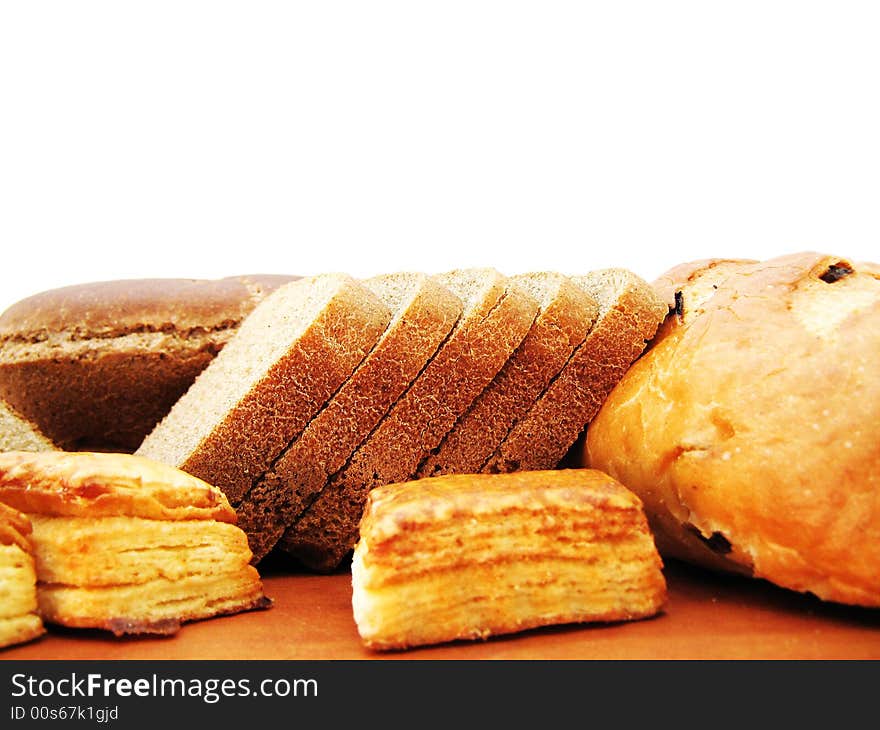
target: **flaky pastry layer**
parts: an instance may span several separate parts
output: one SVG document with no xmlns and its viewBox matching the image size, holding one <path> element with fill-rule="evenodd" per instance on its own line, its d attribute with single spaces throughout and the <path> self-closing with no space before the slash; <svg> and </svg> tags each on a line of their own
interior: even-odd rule
<svg viewBox="0 0 880 730">
<path fill-rule="evenodd" d="M 0 648 L 29 641 L 40 636 L 45 633 L 45 629 L 39 616 L 33 612 L 8 618 L 0 618 Z"/>
<path fill-rule="evenodd" d="M 31 546 L 29 536 L 31 532 L 31 525 L 26 515 L 0 502 L 0 545 L 15 545 L 25 552 L 31 553 Z"/>
<path fill-rule="evenodd" d="M 143 633 L 166 634 L 175 633 L 183 622 L 248 610 L 268 607 L 272 602 L 263 596 L 261 582 L 256 570 L 251 566 L 247 566 L 229 573 L 206 575 L 194 575 L 176 580 L 159 578 L 140 584 L 93 587 L 49 584 L 41 585 L 38 597 L 40 611 L 46 621 L 72 627 L 106 629 L 118 635 Z"/>
<path fill-rule="evenodd" d="M 0 648 L 30 640 L 44 633 L 43 623 L 37 613 L 36 579 L 33 556 L 15 542 L 8 544 L 0 544 Z M 5 509 L 0 511 L 4 513 L 15 511 Z M 29 522 L 26 526 L 28 533 L 30 529 Z M 21 536 L 16 529 L 15 534 Z"/>
<path fill-rule="evenodd" d="M 124 517 L 107 517 L 92 519 L 81 517 L 47 517 L 35 515 L 33 519 L 34 539 L 38 577 L 41 582 L 94 586 L 115 585 L 123 583 L 140 584 L 159 578 L 178 580 L 195 574 L 204 575 L 226 573 L 235 568 L 243 568 L 252 559 L 246 536 L 236 525 L 208 520 L 163 521 Z"/>
<path fill-rule="evenodd" d="M 36 580 L 33 557 L 15 545 L 0 545 L 0 618 L 6 619 L 30 612 L 35 611 L 37 606 L 36 597 Z"/>
</svg>

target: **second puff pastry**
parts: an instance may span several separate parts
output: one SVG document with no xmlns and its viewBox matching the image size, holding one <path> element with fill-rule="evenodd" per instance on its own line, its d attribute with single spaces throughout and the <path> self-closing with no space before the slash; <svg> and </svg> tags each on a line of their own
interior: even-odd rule
<svg viewBox="0 0 880 730">
<path fill-rule="evenodd" d="M 590 621 L 613 621 L 646 617 L 657 613 L 665 600 L 665 584 L 659 559 L 639 499 L 606 474 L 591 470 L 555 470 L 492 475 L 450 475 L 376 488 L 371 491 L 352 565 L 354 616 L 362 639 L 371 648 L 390 649 L 509 633 L 544 625 Z"/>
</svg>

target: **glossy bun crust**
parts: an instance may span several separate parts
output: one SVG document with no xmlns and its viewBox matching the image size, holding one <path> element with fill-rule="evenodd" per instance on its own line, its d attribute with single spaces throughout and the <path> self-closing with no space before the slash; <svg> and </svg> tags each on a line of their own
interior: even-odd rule
<svg viewBox="0 0 880 730">
<path fill-rule="evenodd" d="M 225 522 L 235 522 L 235 513 L 220 489 L 173 467 L 133 455 L 83 452 L 7 452 L 0 455 L 0 500 L 24 512 L 50 516 L 79 516 L 93 518 L 111 516 L 122 516 L 161 520 L 175 520 L 208 519 Z"/>
<path fill-rule="evenodd" d="M 875 265 L 857 265 L 835 256 L 805 252 L 765 262 L 711 261 L 677 267 L 657 282 L 658 289 L 670 302 L 671 312 L 650 349 L 617 386 L 588 430 L 584 462 L 612 475 L 641 496 L 662 553 L 717 568 L 752 574 L 793 590 L 812 592 L 824 600 L 880 607 L 880 440 L 876 431 L 880 418 L 880 272 Z"/>
</svg>

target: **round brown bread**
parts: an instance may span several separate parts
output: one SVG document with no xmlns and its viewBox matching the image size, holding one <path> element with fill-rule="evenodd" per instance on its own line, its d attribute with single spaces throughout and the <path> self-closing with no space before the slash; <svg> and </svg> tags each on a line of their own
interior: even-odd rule
<svg viewBox="0 0 880 730">
<path fill-rule="evenodd" d="M 811 592 L 825 600 L 880 607 L 880 443 L 874 427 L 880 418 L 880 376 L 876 356 L 880 348 L 880 273 L 875 266 L 862 268 L 836 256 L 805 252 L 760 263 L 734 262 L 693 268 L 678 278 L 677 303 L 651 347 L 619 383 L 588 430 L 584 462 L 617 478 L 642 498 L 661 552 L 712 567 L 752 574 L 791 589 Z"/>
<path fill-rule="evenodd" d="M 51 441 L 67 449 L 133 451 L 231 337 L 243 319 L 270 292 L 295 276 L 253 275 L 216 280 L 150 279 L 90 283 L 48 291 L 20 301 L 0 315 L 0 395 L 23 417 L 33 422 Z"/>
</svg>

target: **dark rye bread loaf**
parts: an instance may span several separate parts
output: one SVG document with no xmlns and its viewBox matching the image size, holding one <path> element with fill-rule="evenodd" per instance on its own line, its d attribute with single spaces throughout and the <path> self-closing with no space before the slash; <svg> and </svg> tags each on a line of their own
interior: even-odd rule
<svg viewBox="0 0 880 730">
<path fill-rule="evenodd" d="M 464 310 L 458 324 L 438 352 L 340 472 L 334 475 L 303 516 L 287 530 L 279 544 L 310 568 L 326 571 L 334 569 L 352 548 L 357 538 L 359 522 L 369 490 L 379 485 L 404 481 L 413 476 L 422 460 L 436 448 L 473 401 L 492 380 L 528 332 L 539 308 L 535 300 L 493 269 L 458 270 L 437 278 L 464 302 Z"/>
<path fill-rule="evenodd" d="M 226 343 L 242 321 L 268 293 L 292 278 L 287 276 L 252 275 L 217 280 L 149 279 L 101 282 L 71 286 L 44 292 L 20 301 L 0 315 L 0 397 L 62 448 L 133 451 Z"/>
<path fill-rule="evenodd" d="M 221 488 L 232 503 L 236 505 L 293 439 L 297 437 L 331 397 L 343 385 L 384 332 L 391 317 L 389 309 L 368 289 L 346 274 L 326 274 L 288 283 L 264 300 L 243 323 L 237 333 L 140 447 L 138 454 L 179 468 Z"/>
<path fill-rule="evenodd" d="M 529 410 L 513 427 L 484 466 L 482 471 L 492 473 L 553 468 L 558 464 L 599 409 L 615 385 L 643 351 L 667 313 L 668 308 L 651 286 L 631 272 L 621 269 L 606 269 L 571 279 L 598 301 L 599 315 L 589 334 L 567 363 Z"/>
<path fill-rule="evenodd" d="M 381 339 L 348 380 L 305 429 L 274 462 L 237 507 L 238 525 L 247 533 L 255 561 L 259 561 L 274 546 L 285 530 L 323 488 L 328 478 L 342 467 L 353 452 L 421 371 L 454 327 L 462 310 L 462 301 L 435 279 L 424 274 L 395 273 L 361 282 L 374 292 L 393 313 L 393 317 Z"/>
<path fill-rule="evenodd" d="M 561 274 L 550 272 L 539 272 L 512 277 L 512 281 L 535 298 L 541 308 L 528 334 L 491 384 L 482 392 L 444 440 L 436 453 L 432 454 L 419 466 L 419 478 L 452 473 L 478 473 L 515 422 L 525 414 L 552 379 L 568 361 L 575 348 L 584 341 L 598 313 L 597 303 L 586 291 Z"/>
</svg>

